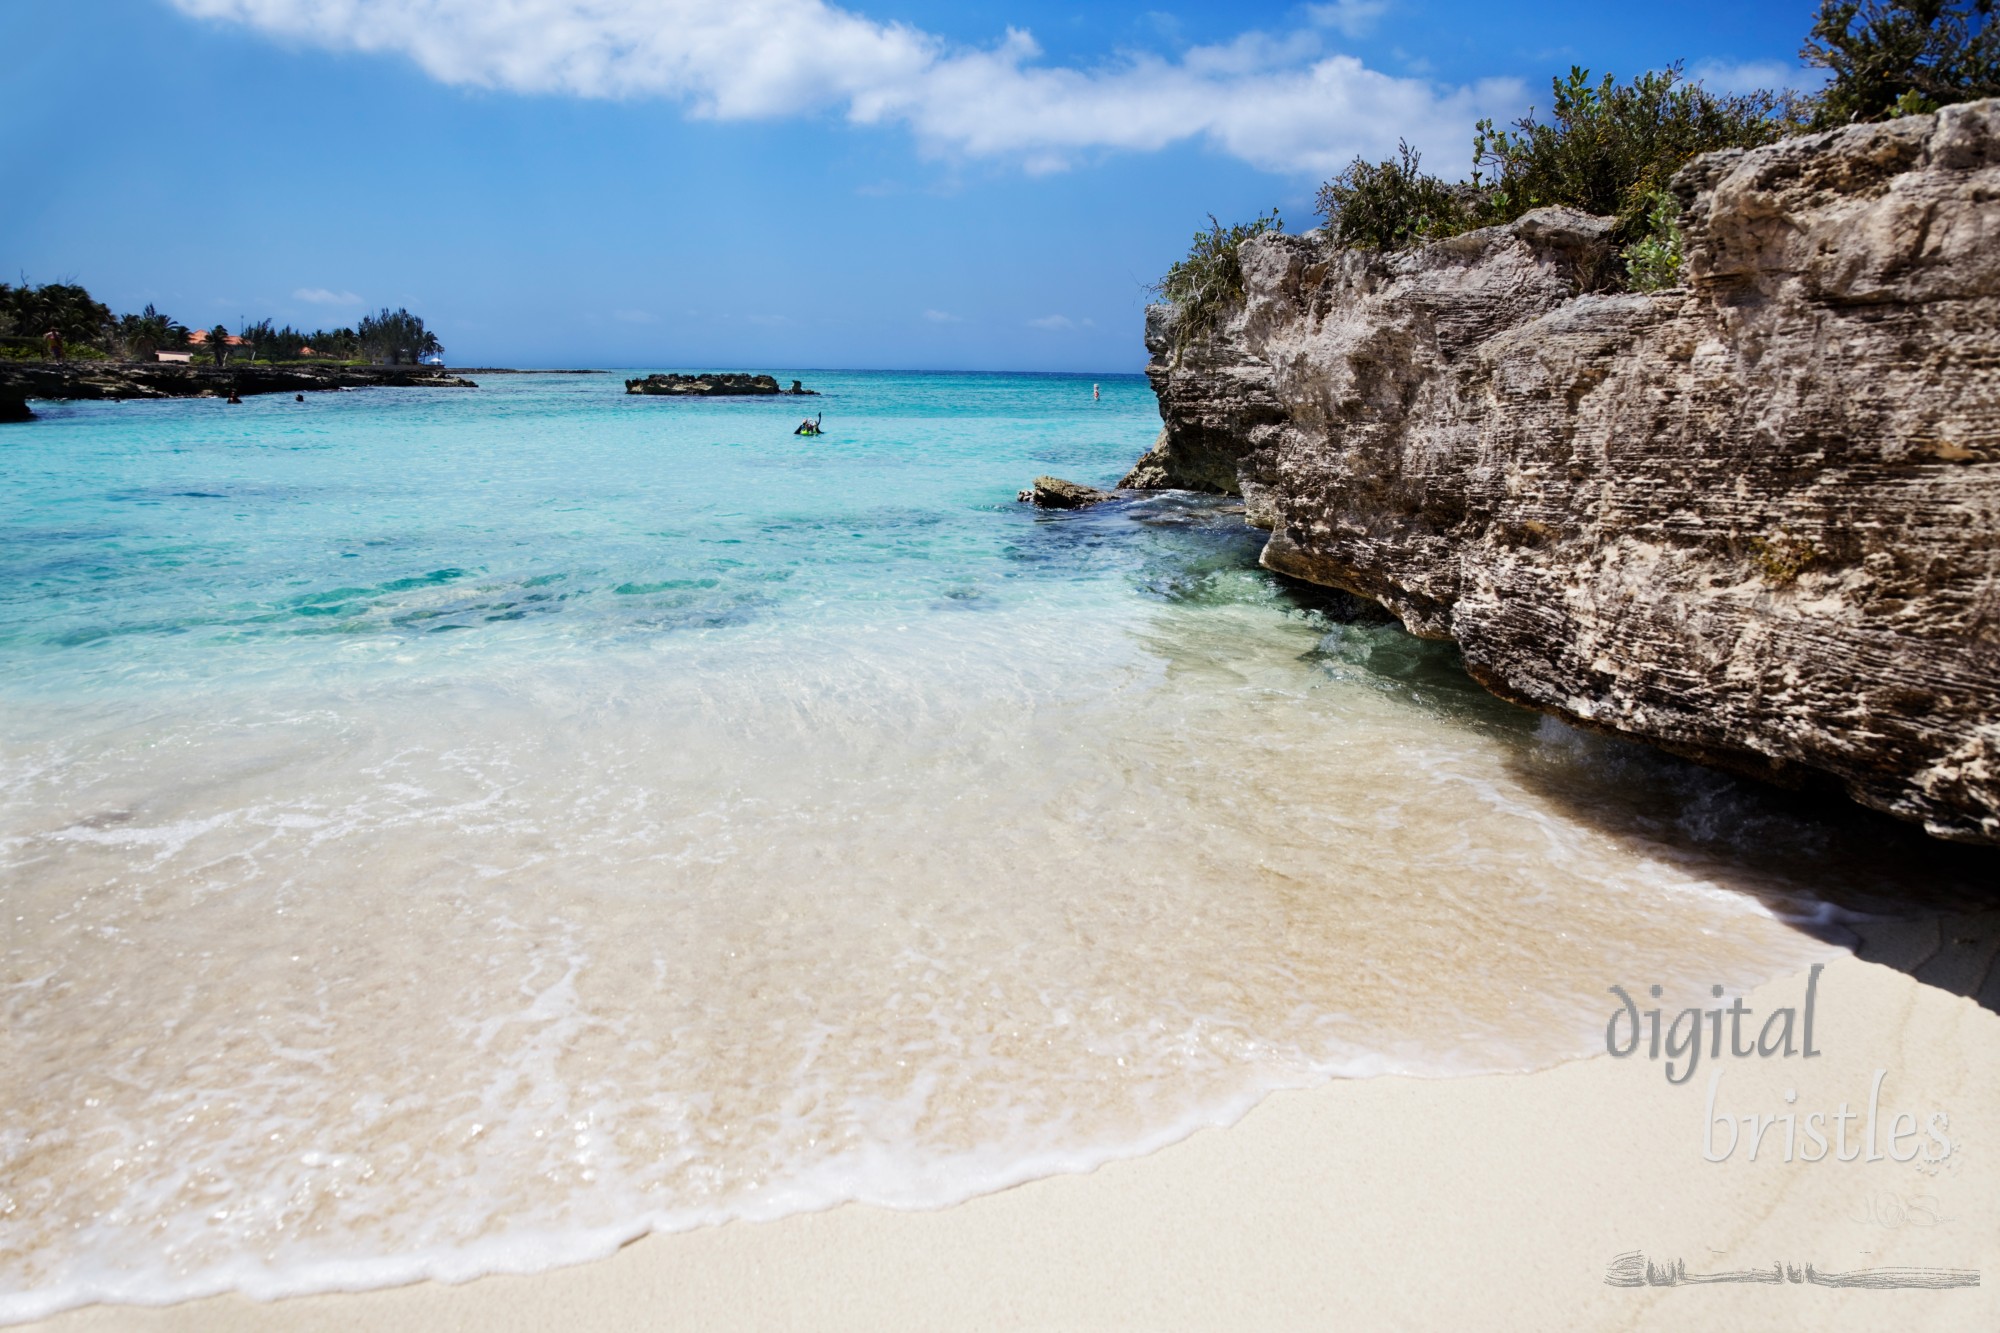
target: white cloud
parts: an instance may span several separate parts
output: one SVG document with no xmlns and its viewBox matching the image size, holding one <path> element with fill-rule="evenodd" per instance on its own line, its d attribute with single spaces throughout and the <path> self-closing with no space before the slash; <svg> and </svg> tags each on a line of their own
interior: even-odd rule
<svg viewBox="0 0 2000 1333">
<path fill-rule="evenodd" d="M 1746 93 L 1759 90 L 1778 90 L 1789 89 L 1808 92 L 1819 88 L 1825 81 L 1825 72 L 1776 61 L 1748 62 L 1731 62 L 1709 59 L 1697 63 L 1687 71 L 1689 78 L 1700 82 L 1714 93 Z"/>
<path fill-rule="evenodd" d="M 1030 327 L 1052 331 L 1070 330 L 1076 327 L 1075 323 L 1066 316 L 1059 314 L 1054 314 L 1032 319 L 1025 322 Z"/>
<path fill-rule="evenodd" d="M 962 317 L 946 311 L 931 309 L 925 309 L 922 314 L 923 319 L 931 323 L 946 324 L 959 323 L 963 322 Z"/>
<path fill-rule="evenodd" d="M 1307 12 L 1312 21 L 1318 25 L 1336 29 L 1350 39 L 1361 37 L 1373 28 L 1375 21 L 1390 7 L 1386 0 L 1335 0 L 1331 3 L 1307 5 Z"/>
<path fill-rule="evenodd" d="M 362 297 L 347 291 L 336 292 L 325 288 L 301 288 L 294 290 L 293 298 L 306 303 L 331 306 L 358 306 L 363 304 Z"/>
<path fill-rule="evenodd" d="M 1525 96 L 1517 81 L 1491 81 L 1455 89 L 1371 70 L 1351 56 L 1328 54 L 1316 29 L 1277 36 L 1254 32 L 1170 58 L 1139 52 L 1088 69 L 1045 64 L 1032 35 L 1012 28 L 992 47 L 967 49 L 903 23 L 877 21 L 817 0 L 545 0 L 172 0 L 187 15 L 249 25 L 288 42 L 406 57 L 443 83 L 526 93 L 606 98 L 660 97 L 682 102 L 696 118 L 749 119 L 836 112 L 857 124 L 905 126 L 930 153 L 1014 159 L 1039 171 L 1060 170 L 1078 154 L 1107 150 L 1147 151 L 1197 138 L 1268 171 L 1320 174 L 1337 169 L 1357 153 L 1382 153 L 1404 136 L 1443 160 L 1465 151 L 1474 118 L 1517 110 Z M 1320 25 L 1356 32 L 1382 7 L 1377 0 L 1341 0 L 1314 9 Z"/>
</svg>

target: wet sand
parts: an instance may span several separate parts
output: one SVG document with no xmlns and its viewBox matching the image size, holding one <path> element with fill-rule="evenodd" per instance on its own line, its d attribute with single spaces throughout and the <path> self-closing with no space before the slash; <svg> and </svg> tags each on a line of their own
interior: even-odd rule
<svg viewBox="0 0 2000 1333">
<path fill-rule="evenodd" d="M 33 1327 L 55 1330 L 399 1330 L 589 1328 L 1424 1328 L 1989 1329 L 2000 1324 L 2000 1032 L 1993 963 L 1999 915 L 1892 924 L 1866 934 L 1860 958 L 1835 955 L 1816 986 L 1816 1059 L 1719 1059 L 1718 1112 L 1767 1114 L 1835 1109 L 1843 1100 L 1863 1116 L 1879 1069 L 1882 1161 L 1868 1161 L 1859 1118 L 1848 1144 L 1856 1160 L 1785 1161 L 1774 1133 L 1753 1162 L 1740 1147 L 1721 1163 L 1702 1160 L 1709 1066 L 1676 1088 L 1657 1061 L 1598 1057 L 1535 1073 L 1431 1080 L 1381 1076 L 1271 1096 L 1237 1124 L 1086 1175 L 1049 1178 L 934 1212 L 858 1207 L 646 1238 L 604 1261 L 534 1276 L 258 1303 L 232 1296 L 161 1309 L 87 1308 Z M 1621 1254 L 1696 1276 L 1792 1267 L 1802 1280 L 1619 1286 L 1605 1280 Z M 1897 1112 L 1945 1112 L 1949 1157 L 1891 1161 L 1886 1131 Z M 1826 1285 L 1879 1270 L 1920 1270 L 1982 1285 L 1926 1289 Z M 1803 1002 L 1806 974 L 1752 992 L 1756 1013 Z"/>
</svg>

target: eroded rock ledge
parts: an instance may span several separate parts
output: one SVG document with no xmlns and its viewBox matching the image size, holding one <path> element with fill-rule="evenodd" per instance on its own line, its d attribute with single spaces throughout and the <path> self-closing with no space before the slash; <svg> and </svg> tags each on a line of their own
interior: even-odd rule
<svg viewBox="0 0 2000 1333">
<path fill-rule="evenodd" d="M 1957 840 L 2000 844 L 2000 100 L 1698 159 L 1674 183 L 1686 206 L 1686 287 L 1653 294 L 1592 294 L 1610 268 L 1606 221 L 1557 210 L 1389 257 L 1329 249 L 1320 235 L 1259 237 L 1243 248 L 1247 300 L 1216 333 L 1171 361 L 1172 310 L 1149 311 L 1147 339 L 1165 431 L 1123 484 L 1240 492 L 1253 522 L 1269 529 L 1268 568 L 1377 599 L 1418 635 L 1457 640 L 1472 674 L 1502 697 L 1709 762 L 1795 785 L 1831 780 L 1860 801 Z"/>
</svg>

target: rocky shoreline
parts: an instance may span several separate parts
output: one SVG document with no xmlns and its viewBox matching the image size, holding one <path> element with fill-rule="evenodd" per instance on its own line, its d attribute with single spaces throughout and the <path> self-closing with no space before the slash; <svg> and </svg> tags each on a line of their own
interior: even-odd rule
<svg viewBox="0 0 2000 1333">
<path fill-rule="evenodd" d="M 476 387 L 475 383 L 444 368 L 419 366 L 248 365 L 216 367 L 173 363 L 79 361 L 71 362 L 0 362 L 0 422 L 32 419 L 27 400 L 113 400 L 240 396 L 375 387 Z"/>
<path fill-rule="evenodd" d="M 1716 765 L 1798 787 L 1825 784 L 1948 839 L 2000 845 L 2000 100 L 1698 158 L 1673 184 L 1684 206 L 1685 286 L 1647 294 L 1597 291 L 1614 265 L 1607 220 L 1555 209 L 1399 254 L 1335 250 L 1321 235 L 1256 237 L 1241 251 L 1247 297 L 1215 333 L 1173 355 L 1173 309 L 1150 310 L 1146 338 L 1165 429 L 1122 485 L 1240 492 L 1252 522 L 1269 530 L 1267 568 L 1376 599 L 1417 635 L 1457 641 L 1472 675 L 1503 698 Z"/>
</svg>

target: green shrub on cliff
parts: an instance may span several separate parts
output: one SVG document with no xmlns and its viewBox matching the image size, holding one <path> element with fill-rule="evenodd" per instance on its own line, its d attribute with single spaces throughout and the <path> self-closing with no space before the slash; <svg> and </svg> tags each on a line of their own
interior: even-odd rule
<svg viewBox="0 0 2000 1333">
<path fill-rule="evenodd" d="M 1677 64 L 1620 85 L 1611 74 L 1593 82 L 1589 70 L 1574 66 L 1567 78 L 1552 80 L 1553 105 L 1549 122 L 1539 121 L 1532 110 L 1510 129 L 1498 129 L 1490 119 L 1477 123 L 1474 144 L 1474 184 L 1483 188 L 1481 223 L 1508 222 L 1535 208 L 1558 205 L 1618 218 L 1620 239 L 1630 245 L 1649 232 L 1647 219 L 1672 176 L 1697 155 L 1722 149 L 1761 146 L 1804 128 L 1805 105 L 1793 94 L 1764 92 L 1722 96 L 1685 80 Z"/>
<path fill-rule="evenodd" d="M 1517 218 L 1536 207 L 1563 206 L 1619 219 L 1616 235 L 1631 283 L 1640 290 L 1669 286 L 1679 277 L 1678 207 L 1666 190 L 1667 181 L 1694 156 L 1721 148 L 1761 146 L 1805 127 L 1809 106 L 1791 93 L 1716 94 L 1684 79 L 1678 65 L 1620 84 L 1613 75 L 1594 80 L 1588 70 L 1574 66 L 1566 79 L 1552 80 L 1553 107 L 1547 123 L 1531 112 L 1506 130 L 1485 119 L 1476 125 L 1472 181 L 1455 184 L 1420 171 L 1420 155 L 1404 142 L 1395 157 L 1377 164 L 1359 158 L 1321 187 L 1317 203 L 1333 241 L 1344 246 L 1391 251 Z"/>
<path fill-rule="evenodd" d="M 1674 286 L 1679 280 L 1682 263 L 1682 233 L 1679 225 L 1680 203 L 1669 193 L 1663 190 L 1655 193 L 1644 217 L 1644 235 L 1623 250 L 1629 286 L 1636 291 L 1654 291 Z"/>
<path fill-rule="evenodd" d="M 1212 213 L 1209 229 L 1195 233 L 1187 256 L 1173 265 L 1154 290 L 1177 309 L 1172 355 L 1177 361 L 1190 341 L 1215 329 L 1224 310 L 1244 297 L 1243 278 L 1239 254 L 1242 244 L 1253 236 L 1284 230 L 1277 209 L 1250 222 L 1225 228 Z"/>
<path fill-rule="evenodd" d="M 1420 170 L 1421 155 L 1405 141 L 1400 141 L 1397 157 L 1373 164 L 1358 156 L 1345 170 L 1320 186 L 1316 206 L 1334 240 L 1345 247 L 1392 250 L 1463 232 L 1473 226 L 1478 193 L 1471 187 L 1449 183 Z"/>
<path fill-rule="evenodd" d="M 1828 70 L 1833 77 L 1817 101 L 1815 124 L 1830 126 L 1933 111 L 1950 104 L 2000 95 L 2000 23 L 1994 22 L 1994 0 L 1822 0 L 1819 14 L 1800 54 L 1806 64 Z"/>
</svg>

